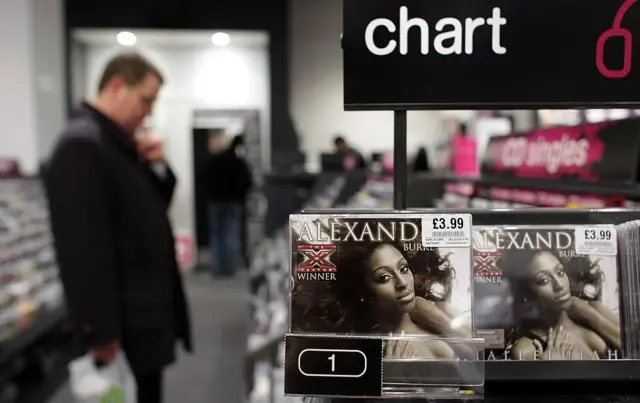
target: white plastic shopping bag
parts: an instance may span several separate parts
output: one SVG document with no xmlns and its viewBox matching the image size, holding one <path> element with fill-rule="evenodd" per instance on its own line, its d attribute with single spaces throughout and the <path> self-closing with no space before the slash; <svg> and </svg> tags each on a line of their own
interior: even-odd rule
<svg viewBox="0 0 640 403">
<path fill-rule="evenodd" d="M 115 360 L 108 365 L 100 368 L 96 366 L 93 359 L 90 355 L 86 355 L 75 360 L 69 364 L 71 393 L 72 393 L 75 403 L 137 403 L 137 388 L 133 374 L 123 353 L 119 353 Z"/>
</svg>

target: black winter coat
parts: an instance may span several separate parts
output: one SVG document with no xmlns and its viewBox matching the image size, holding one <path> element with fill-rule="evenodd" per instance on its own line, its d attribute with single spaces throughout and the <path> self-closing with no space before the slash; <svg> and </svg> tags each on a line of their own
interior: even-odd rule
<svg viewBox="0 0 640 403">
<path fill-rule="evenodd" d="M 247 163 L 236 155 L 234 149 L 230 148 L 222 152 L 210 156 L 205 167 L 206 171 L 204 176 L 206 181 L 209 195 L 209 202 L 216 203 L 232 202 L 239 203 L 245 203 L 247 194 L 252 185 L 252 177 Z"/>
<path fill-rule="evenodd" d="M 73 116 L 55 149 L 44 178 L 49 200 L 51 222 L 58 262 L 70 314 L 88 347 L 103 345 L 113 341 L 120 341 L 134 372 L 156 371 L 175 361 L 175 343 L 182 339 L 187 350 L 192 350 L 188 310 L 181 277 L 176 261 L 173 234 L 167 214 L 177 180 L 168 166 L 163 176 L 156 174 L 149 163 L 139 157 L 134 142 L 112 121 L 89 105 L 84 103 Z"/>
</svg>

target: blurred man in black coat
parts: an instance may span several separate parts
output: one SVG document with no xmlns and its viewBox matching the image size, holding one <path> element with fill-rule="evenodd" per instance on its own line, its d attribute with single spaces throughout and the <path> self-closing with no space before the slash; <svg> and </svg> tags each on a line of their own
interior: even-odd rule
<svg viewBox="0 0 640 403">
<path fill-rule="evenodd" d="M 138 382 L 138 403 L 161 403 L 163 369 L 174 361 L 176 341 L 181 340 L 189 351 L 191 347 L 188 311 L 180 273 L 176 262 L 173 233 L 167 214 L 177 180 L 164 160 L 161 140 L 153 134 L 141 133 L 142 122 L 150 114 L 163 80 L 157 69 L 139 54 L 124 54 L 109 61 L 99 84 L 99 95 L 93 103 L 83 103 L 73 115 L 51 158 L 45 178 L 48 193 L 55 246 L 70 314 L 90 352 L 98 363 L 110 363 L 122 349 L 126 355 Z"/>
</svg>

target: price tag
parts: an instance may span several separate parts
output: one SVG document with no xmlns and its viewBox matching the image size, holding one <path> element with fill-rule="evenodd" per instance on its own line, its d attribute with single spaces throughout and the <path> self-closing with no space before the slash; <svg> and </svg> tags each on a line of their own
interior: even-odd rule
<svg viewBox="0 0 640 403">
<path fill-rule="evenodd" d="M 617 255 L 617 233 L 614 226 L 604 225 L 599 226 L 580 226 L 575 229 L 575 249 L 577 254 L 590 255 Z"/>
<path fill-rule="evenodd" d="M 472 218 L 471 214 L 443 214 L 441 215 L 425 215 L 422 219 L 422 242 L 424 247 L 471 247 Z"/>
</svg>

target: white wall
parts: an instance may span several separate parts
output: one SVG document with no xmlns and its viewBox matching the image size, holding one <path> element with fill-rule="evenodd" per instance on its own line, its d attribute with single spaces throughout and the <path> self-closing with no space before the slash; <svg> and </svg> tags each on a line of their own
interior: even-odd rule
<svg viewBox="0 0 640 403">
<path fill-rule="evenodd" d="M 49 156 L 52 147 L 65 123 L 66 118 L 67 98 L 65 74 L 64 67 L 65 48 L 63 16 L 64 11 L 62 0 L 30 0 L 32 4 L 33 36 L 34 71 L 36 87 L 36 126 L 38 142 L 38 155 L 41 160 Z"/>
<path fill-rule="evenodd" d="M 70 58 L 71 80 L 71 102 L 73 106 L 77 105 L 85 99 L 89 90 L 89 85 L 87 77 L 87 46 L 84 44 L 77 41 L 71 41 Z"/>
<path fill-rule="evenodd" d="M 391 149 L 393 145 L 393 112 L 344 112 L 343 107 L 342 53 L 340 46 L 340 37 L 342 30 L 342 0 L 291 0 L 290 59 L 291 100 L 290 111 L 301 140 L 301 146 L 306 153 L 312 169 L 317 167 L 317 160 L 320 152 L 332 150 L 332 140 L 335 134 L 344 134 L 349 142 L 366 155 L 372 152 Z M 408 113 L 408 150 L 410 158 L 417 147 L 438 144 L 445 139 L 439 112 L 420 111 Z"/>
<path fill-rule="evenodd" d="M 52 142 L 64 123 L 66 101 L 63 68 L 63 35 L 62 4 L 60 0 L 1 0 L 0 5 L 0 52 L 5 62 L 0 66 L 0 157 L 17 158 L 26 174 L 36 174 L 40 159 L 48 154 Z"/>
<path fill-rule="evenodd" d="M 28 171 L 33 171 L 37 165 L 37 142 L 35 90 L 35 83 L 33 79 L 33 71 L 34 59 L 32 51 L 33 23 L 31 16 L 31 4 L 23 0 L 3 0 L 0 4 L 0 39 L 0 53 L 5 61 L 0 69 L 0 157 L 17 157 L 23 168 Z"/>
<path fill-rule="evenodd" d="M 535 111 L 527 110 L 514 110 L 512 111 L 505 111 L 506 114 L 513 116 L 514 120 L 514 125 L 513 130 L 517 132 L 524 132 L 532 130 L 535 128 Z"/>
<path fill-rule="evenodd" d="M 152 127 L 164 137 L 167 157 L 179 179 L 179 185 L 175 196 L 171 214 L 175 228 L 179 232 L 195 236 L 193 200 L 194 194 L 193 184 L 192 133 L 193 111 L 197 109 L 258 109 L 261 113 L 262 145 L 269 146 L 270 111 L 268 53 L 266 48 L 215 48 L 211 47 L 183 48 L 154 46 L 137 48 L 162 70 L 166 82 L 160 94 L 152 119 Z M 86 48 L 87 97 L 92 98 L 95 94 L 100 75 L 108 60 L 123 49 L 116 46 L 92 46 Z"/>
</svg>

